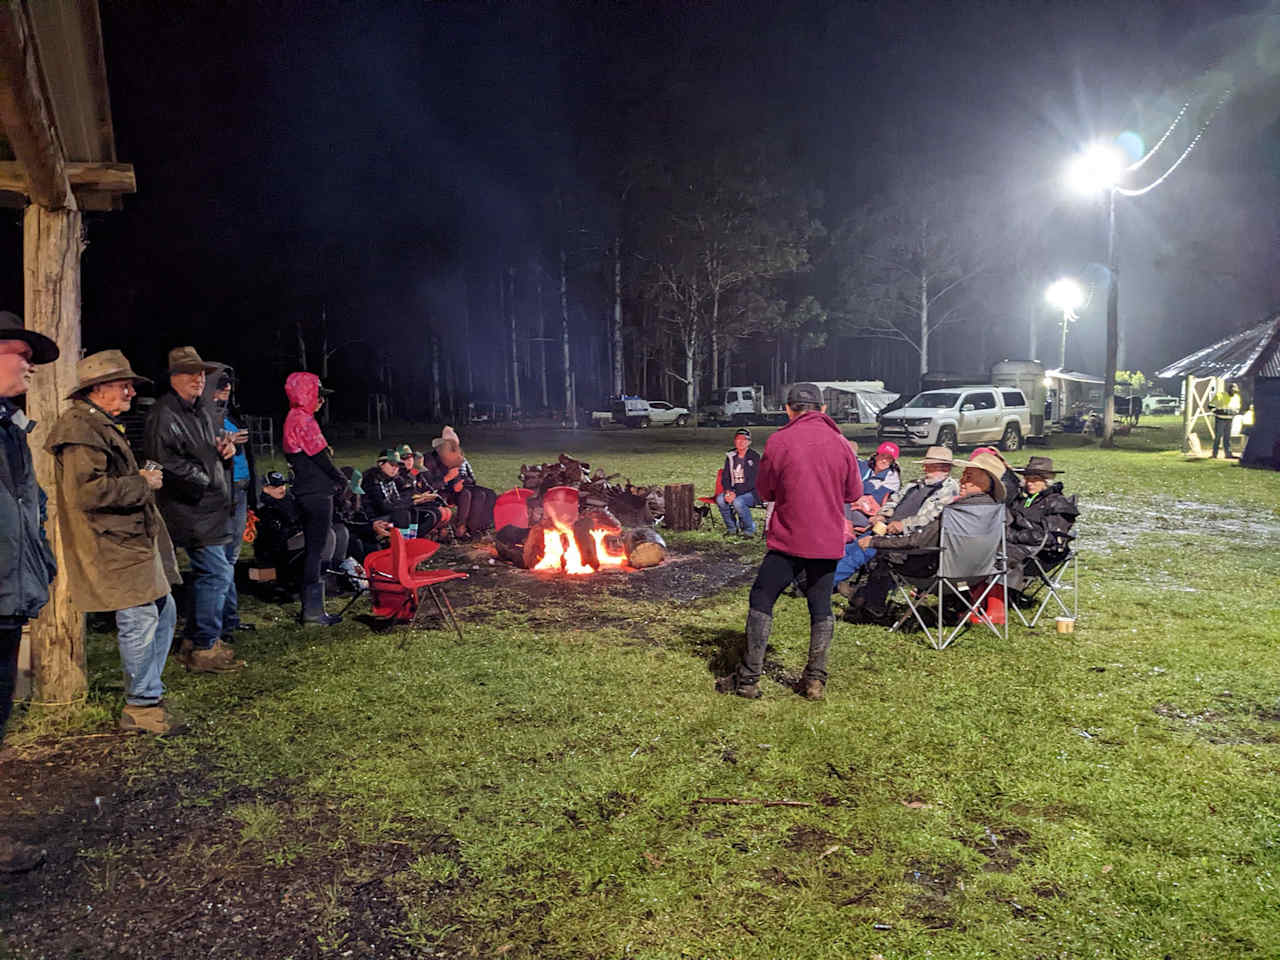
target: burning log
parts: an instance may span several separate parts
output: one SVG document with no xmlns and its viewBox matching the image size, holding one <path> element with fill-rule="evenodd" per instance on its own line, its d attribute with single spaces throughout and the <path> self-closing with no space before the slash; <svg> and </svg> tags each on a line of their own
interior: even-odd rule
<svg viewBox="0 0 1280 960">
<path fill-rule="evenodd" d="M 666 543 L 653 527 L 640 527 L 628 531 L 626 538 L 628 560 L 633 567 L 642 568 L 658 565 L 666 558 Z"/>
</svg>

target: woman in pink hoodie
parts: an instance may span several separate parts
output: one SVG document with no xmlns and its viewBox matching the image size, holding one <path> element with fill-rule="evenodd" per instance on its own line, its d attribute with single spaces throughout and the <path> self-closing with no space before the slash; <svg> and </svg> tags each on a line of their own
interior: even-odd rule
<svg viewBox="0 0 1280 960">
<path fill-rule="evenodd" d="M 294 372 L 286 380 L 284 389 L 292 407 L 285 420 L 282 447 L 294 476 L 292 492 L 302 511 L 305 543 L 300 621 L 308 625 L 333 626 L 342 618 L 325 612 L 324 582 L 321 575 L 322 562 L 331 531 L 334 493 L 347 487 L 347 480 L 332 463 L 329 446 L 315 418 L 315 413 L 323 402 L 323 390 L 317 375 L 305 372 Z"/>
</svg>

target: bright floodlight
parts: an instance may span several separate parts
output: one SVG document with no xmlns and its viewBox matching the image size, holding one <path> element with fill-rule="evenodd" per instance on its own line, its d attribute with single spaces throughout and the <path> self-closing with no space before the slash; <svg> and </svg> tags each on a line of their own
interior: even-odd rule
<svg viewBox="0 0 1280 960">
<path fill-rule="evenodd" d="M 1046 291 L 1046 299 L 1051 305 L 1065 313 L 1074 315 L 1075 311 L 1084 303 L 1084 292 L 1080 285 L 1073 279 L 1064 277 L 1051 284 Z"/>
<path fill-rule="evenodd" d="M 1067 166 L 1066 179 L 1068 186 L 1073 190 L 1082 194 L 1094 194 L 1113 187 L 1125 171 L 1125 156 L 1117 147 L 1104 144 L 1094 144 L 1072 159 Z"/>
</svg>

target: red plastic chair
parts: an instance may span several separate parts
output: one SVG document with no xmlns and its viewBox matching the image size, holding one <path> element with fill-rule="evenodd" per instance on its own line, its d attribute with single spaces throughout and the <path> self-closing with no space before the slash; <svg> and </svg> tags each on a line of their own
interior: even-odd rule
<svg viewBox="0 0 1280 960">
<path fill-rule="evenodd" d="M 500 495 L 495 502 L 494 509 L 494 530 L 500 530 L 509 525 L 527 529 L 529 525 L 527 501 L 535 495 L 535 491 L 527 488 L 515 488 Z"/>
<path fill-rule="evenodd" d="M 444 623 L 452 627 L 461 641 L 463 634 L 442 584 L 451 580 L 467 579 L 468 573 L 446 569 L 416 571 L 416 566 L 439 550 L 439 543 L 425 539 L 405 540 L 397 528 L 391 530 L 391 545 L 389 549 L 371 554 L 366 558 L 366 570 L 373 599 L 373 614 L 382 619 L 417 624 L 424 608 L 420 598 L 424 591 L 431 597 Z"/>
<path fill-rule="evenodd" d="M 697 500 L 703 503 L 714 503 L 716 499 L 724 490 L 722 481 L 723 475 L 723 467 L 717 471 L 715 487 L 715 494 L 710 497 L 698 497 Z"/>
</svg>

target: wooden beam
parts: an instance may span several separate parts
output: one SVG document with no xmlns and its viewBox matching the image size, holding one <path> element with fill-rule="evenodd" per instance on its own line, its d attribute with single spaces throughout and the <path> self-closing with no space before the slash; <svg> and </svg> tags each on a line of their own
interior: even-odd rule
<svg viewBox="0 0 1280 960">
<path fill-rule="evenodd" d="M 114 163 L 64 163 L 63 168 L 70 186 L 76 194 L 91 193 L 123 194 L 136 192 L 136 177 L 132 164 Z M 0 161 L 0 190 L 32 196 L 28 178 L 22 164 L 16 161 Z"/>
<path fill-rule="evenodd" d="M 55 464 L 43 445 L 56 419 L 71 404 L 65 397 L 74 388 L 81 343 L 80 257 L 83 246 L 82 229 L 83 215 L 77 210 L 48 210 L 33 204 L 25 211 L 23 261 L 25 326 L 55 340 L 61 352 L 56 362 L 39 367 L 27 395 L 27 412 L 38 424 L 31 445 L 37 480 L 46 492 L 55 488 Z M 64 571 L 51 584 L 49 601 L 29 631 L 36 700 L 48 704 L 75 704 L 87 692 L 84 616 L 72 604 L 68 580 Z M 57 516 L 56 497 L 49 497 L 46 532 L 60 572 L 65 570 L 63 539 Z"/>
<path fill-rule="evenodd" d="M 89 193 L 123 194 L 136 192 L 136 177 L 133 165 L 120 163 L 69 163 L 62 164 L 68 183 L 76 194 Z M 16 161 L 0 161 L 0 191 L 7 191 L 33 197 L 28 178 L 22 164 Z"/>
<path fill-rule="evenodd" d="M 50 210 L 77 208 L 64 166 L 63 151 L 43 83 L 34 41 L 24 5 L 13 0 L 4 0 L 0 5 L 0 118 L 14 153 L 26 174 L 31 199 Z"/>
</svg>

